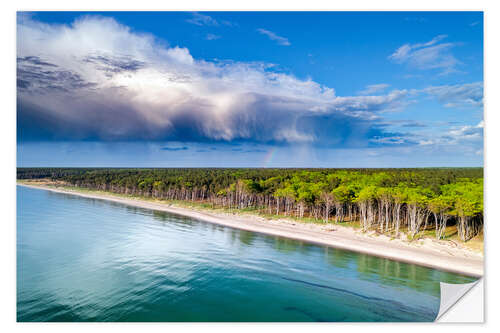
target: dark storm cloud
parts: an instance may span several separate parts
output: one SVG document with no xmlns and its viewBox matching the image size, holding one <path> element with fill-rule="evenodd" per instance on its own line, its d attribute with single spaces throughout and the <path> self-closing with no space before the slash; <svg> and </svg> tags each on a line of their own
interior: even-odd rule
<svg viewBox="0 0 500 333">
<path fill-rule="evenodd" d="M 110 19 L 84 18 L 69 26 L 48 26 L 30 19 L 18 23 L 18 56 L 17 66 L 18 102 L 18 139 L 22 141 L 84 140 L 105 141 L 164 141 L 237 144 L 242 143 L 275 144 L 281 145 L 303 143 L 326 147 L 361 147 L 379 145 L 405 145 L 413 143 L 401 134 L 390 131 L 381 116 L 385 112 L 402 110 L 406 104 L 407 90 L 393 90 L 384 95 L 370 96 L 337 96 L 334 90 L 309 79 L 301 80 L 289 74 L 273 71 L 273 66 L 251 63 L 225 62 L 221 63 L 195 60 L 186 48 L 160 46 L 151 36 L 134 34 L 127 28 Z M 164 150 L 178 149 L 166 146 Z"/>
<path fill-rule="evenodd" d="M 39 57 L 35 56 L 27 56 L 25 57 L 18 57 L 17 60 L 18 64 L 20 63 L 33 65 L 38 66 L 57 67 L 57 65 L 46 62 L 41 60 Z"/>
<path fill-rule="evenodd" d="M 351 117 L 344 115 L 328 115 L 317 117 L 304 117 L 301 121 L 300 129 L 306 132 L 314 133 L 317 144 L 322 147 L 347 148 L 356 148 L 380 146 L 395 145 L 412 145 L 416 142 L 410 138 L 411 134 L 406 133 L 392 132 L 388 130 L 388 125 L 382 122 Z"/>
<path fill-rule="evenodd" d="M 135 72 L 140 69 L 145 67 L 145 62 L 139 61 L 134 59 L 130 57 L 123 56 L 119 57 L 115 56 L 98 55 L 86 56 L 82 61 L 85 62 L 90 63 L 95 65 L 97 69 L 104 72 L 108 75 L 112 75 L 117 73 L 128 72 Z"/>
<path fill-rule="evenodd" d="M 95 86 L 95 83 L 85 81 L 80 75 L 69 70 L 63 69 L 54 64 L 42 60 L 38 57 L 34 56 L 30 56 L 26 57 L 17 57 L 17 87 L 23 92 L 28 91 L 34 93 L 67 92 L 75 89 L 90 88 Z"/>
</svg>

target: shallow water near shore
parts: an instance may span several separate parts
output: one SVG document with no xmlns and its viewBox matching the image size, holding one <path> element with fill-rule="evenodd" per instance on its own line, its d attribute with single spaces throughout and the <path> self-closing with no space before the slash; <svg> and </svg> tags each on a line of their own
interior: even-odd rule
<svg viewBox="0 0 500 333">
<path fill-rule="evenodd" d="M 290 239 L 234 229 L 168 213 L 137 208 L 116 203 L 18 186 L 17 193 L 17 321 L 433 321 L 439 310 L 439 282 L 456 283 L 471 283 L 474 278 L 358 253 L 310 244 Z"/>
</svg>

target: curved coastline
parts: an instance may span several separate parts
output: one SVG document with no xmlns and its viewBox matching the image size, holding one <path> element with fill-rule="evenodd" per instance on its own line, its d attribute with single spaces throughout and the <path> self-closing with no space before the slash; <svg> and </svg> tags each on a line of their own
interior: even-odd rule
<svg viewBox="0 0 500 333">
<path fill-rule="evenodd" d="M 353 229 L 331 224 L 322 226 L 297 222 L 285 219 L 269 220 L 259 216 L 208 212 L 132 198 L 127 198 L 105 193 L 86 193 L 53 187 L 18 183 L 17 185 L 43 190 L 120 203 L 126 205 L 176 214 L 189 217 L 207 222 L 243 230 L 293 239 L 310 243 L 352 251 L 451 272 L 477 277 L 483 276 L 483 256 L 464 249 L 451 247 L 432 240 L 410 243 L 390 238 L 386 236 L 372 236 L 368 234 L 363 234 Z"/>
</svg>

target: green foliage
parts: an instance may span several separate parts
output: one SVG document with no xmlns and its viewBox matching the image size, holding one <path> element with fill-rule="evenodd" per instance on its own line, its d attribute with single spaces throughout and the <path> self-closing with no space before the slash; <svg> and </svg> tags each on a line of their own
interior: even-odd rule
<svg viewBox="0 0 500 333">
<path fill-rule="evenodd" d="M 441 190 L 444 195 L 452 205 L 453 209 L 450 213 L 454 215 L 471 217 L 482 213 L 484 208 L 483 193 L 483 184 L 482 180 L 471 181 L 464 179 L 460 179 L 460 182 L 442 186 Z"/>
<path fill-rule="evenodd" d="M 331 193 L 332 194 L 335 201 L 342 203 L 346 203 L 351 202 L 354 198 L 354 192 L 351 188 L 344 184 L 342 184 L 332 190 Z"/>
<path fill-rule="evenodd" d="M 344 213 L 359 218 L 361 212 L 355 208 L 360 205 L 369 209 L 371 224 L 375 223 L 384 224 L 381 229 L 387 230 L 388 220 L 397 215 L 397 222 L 406 223 L 405 215 L 411 207 L 416 217 L 424 220 L 429 212 L 457 220 L 461 219 L 468 223 L 482 221 L 483 209 L 483 168 L 375 169 L 247 169 L 185 168 L 149 169 L 75 168 L 17 168 L 17 178 L 22 179 L 48 178 L 81 187 L 179 200 L 214 201 L 223 198 L 223 204 L 233 207 L 246 208 L 269 206 L 268 213 L 275 210 L 278 214 L 285 209 L 287 214 L 300 208 L 300 215 L 313 216 L 328 221 L 331 214 L 335 213 L 335 218 L 341 220 Z"/>
<path fill-rule="evenodd" d="M 377 190 L 376 186 L 372 185 L 369 185 L 364 187 L 357 193 L 356 198 L 356 202 L 368 202 L 376 198 Z"/>
</svg>

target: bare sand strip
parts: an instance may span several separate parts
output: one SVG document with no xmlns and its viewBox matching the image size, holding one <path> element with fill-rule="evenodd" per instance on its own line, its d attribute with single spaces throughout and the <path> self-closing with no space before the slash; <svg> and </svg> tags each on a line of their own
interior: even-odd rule
<svg viewBox="0 0 500 333">
<path fill-rule="evenodd" d="M 457 273 L 479 277 L 483 275 L 483 256 L 478 253 L 442 242 L 429 239 L 411 242 L 395 239 L 382 235 L 367 234 L 353 229 L 332 224 L 323 225 L 308 223 L 303 223 L 285 219 L 271 220 L 252 215 L 231 214 L 200 211 L 172 205 L 131 198 L 126 198 L 105 193 L 87 193 L 45 186 L 18 184 L 18 185 L 89 198 L 105 200 L 142 208 L 167 212 L 221 225 L 244 230 L 293 239 L 372 255 Z"/>
</svg>

